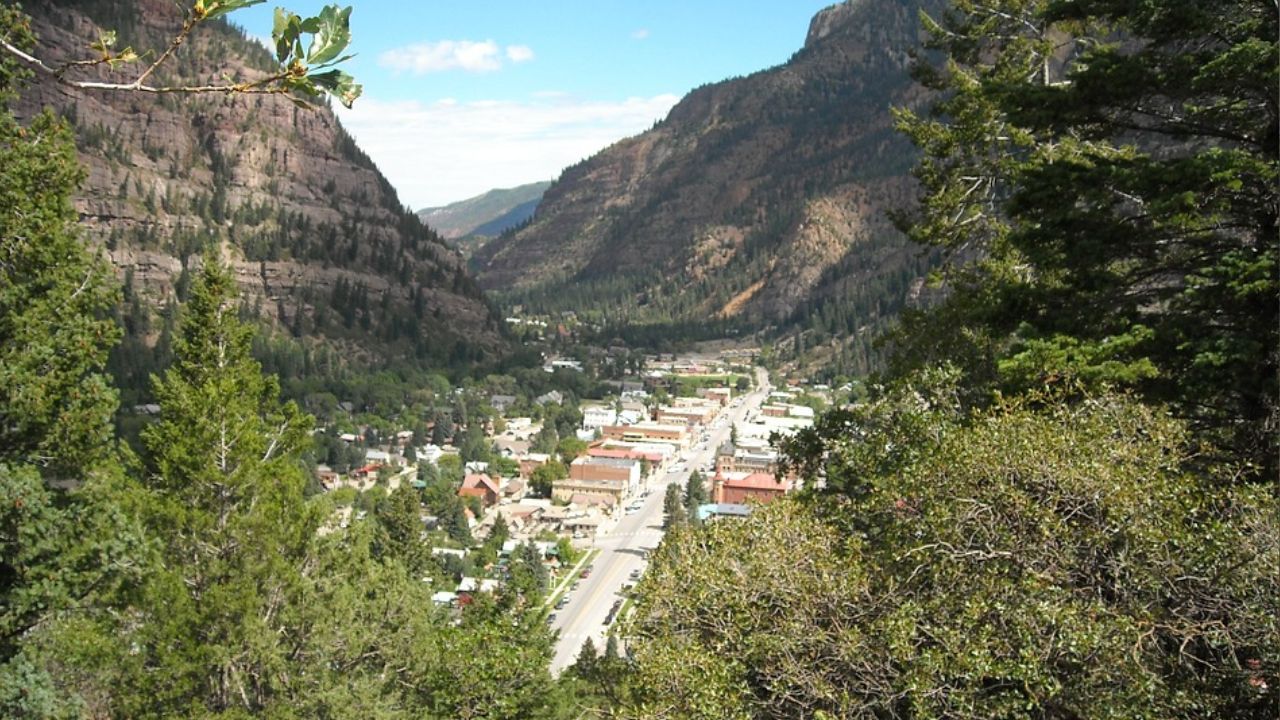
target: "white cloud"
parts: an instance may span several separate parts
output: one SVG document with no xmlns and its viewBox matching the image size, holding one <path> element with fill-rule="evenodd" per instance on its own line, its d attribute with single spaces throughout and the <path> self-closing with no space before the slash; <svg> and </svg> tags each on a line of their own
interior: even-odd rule
<svg viewBox="0 0 1280 720">
<path fill-rule="evenodd" d="M 367 96 L 360 99 L 353 110 L 337 109 L 343 123 L 400 193 L 400 200 L 414 209 L 451 203 L 500 187 L 507 187 L 556 177 L 563 168 L 589 156 L 619 140 L 647 129 L 666 114 L 679 98 L 670 94 L 649 98 L 631 98 L 624 101 L 587 101 L 570 98 L 535 98 L 529 101 L 438 102 L 385 102 Z"/>
<path fill-rule="evenodd" d="M 417 74 L 455 70 L 471 72 L 491 72 L 502 68 L 504 51 L 493 39 L 480 42 L 466 40 L 441 40 L 443 41 L 421 43 L 385 51 L 379 55 L 379 65 L 398 71 L 407 71 Z M 505 57 L 513 63 L 527 62 L 534 58 L 534 51 L 526 45 L 511 45 L 505 47 Z"/>
<path fill-rule="evenodd" d="M 534 52 L 530 47 L 523 45 L 514 45 L 506 47 L 506 55 L 508 59 L 515 63 L 521 63 L 531 61 L 534 57 Z"/>
<path fill-rule="evenodd" d="M 643 40 L 647 39 L 650 35 L 650 31 L 645 28 L 641 28 L 636 30 L 631 33 L 631 37 L 636 40 Z"/>
</svg>

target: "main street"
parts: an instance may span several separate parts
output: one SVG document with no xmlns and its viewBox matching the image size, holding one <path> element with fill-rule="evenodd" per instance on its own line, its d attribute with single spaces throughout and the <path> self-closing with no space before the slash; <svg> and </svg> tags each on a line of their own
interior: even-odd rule
<svg viewBox="0 0 1280 720">
<path fill-rule="evenodd" d="M 647 563 L 643 557 L 662 540 L 663 496 L 667 485 L 678 483 L 683 489 L 693 469 L 704 470 L 713 463 L 716 449 L 729 438 L 732 425 L 758 409 L 768 395 L 767 372 L 758 368 L 755 389 L 736 406 L 730 406 L 706 430 L 708 439 L 704 442 L 697 438 L 674 467 L 664 474 L 650 479 L 648 494 L 639 510 L 623 517 L 609 533 L 596 538 L 595 545 L 600 551 L 587 578 L 581 579 L 578 588 L 569 593 L 569 603 L 558 612 L 552 626 L 559 634 L 551 669 L 556 675 L 573 663 L 584 641 L 590 638 L 598 650 L 603 652 L 608 628 L 604 622 L 615 602 L 621 602 L 623 585 L 636 583 L 634 575 L 642 574 Z"/>
</svg>

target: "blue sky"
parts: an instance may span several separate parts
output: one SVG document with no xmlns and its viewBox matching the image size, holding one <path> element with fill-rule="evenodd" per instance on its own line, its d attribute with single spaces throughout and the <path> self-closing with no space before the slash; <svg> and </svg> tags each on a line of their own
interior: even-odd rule
<svg viewBox="0 0 1280 720">
<path fill-rule="evenodd" d="M 359 55 L 345 66 L 366 89 L 353 111 L 338 110 L 343 122 L 397 188 L 403 202 L 415 208 L 445 204 L 497 188 L 556 177 L 560 169 L 649 126 L 693 87 L 780 64 L 802 46 L 810 17 L 835 0 L 523 0 L 472 0 L 468 2 L 357 0 L 352 16 L 353 50 Z M 274 6 L 281 4 L 302 15 L 313 14 L 326 3 L 309 0 L 266 3 L 229 16 L 254 36 L 269 37 Z"/>
</svg>

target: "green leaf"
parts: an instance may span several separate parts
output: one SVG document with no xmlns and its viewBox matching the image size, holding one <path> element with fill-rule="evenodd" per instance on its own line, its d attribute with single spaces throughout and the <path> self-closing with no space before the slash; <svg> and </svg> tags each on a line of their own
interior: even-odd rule
<svg viewBox="0 0 1280 720">
<path fill-rule="evenodd" d="M 265 0 L 217 0 L 207 5 L 203 19 L 208 20 L 224 15 L 228 13 L 265 2 Z"/>
<path fill-rule="evenodd" d="M 351 75 L 343 71 L 334 69 L 326 72 L 313 74 L 306 76 L 315 83 L 315 85 L 324 89 L 334 96 L 347 108 L 351 108 L 353 103 L 362 93 L 362 85 L 356 83 Z"/>
<path fill-rule="evenodd" d="M 301 20 L 299 16 L 282 8 L 276 8 L 273 29 L 273 39 L 276 49 L 277 62 L 283 63 L 288 59 L 291 49 L 297 41 L 300 31 Z"/>
<path fill-rule="evenodd" d="M 337 57 L 344 51 L 351 41 L 349 22 L 352 7 L 340 8 L 334 4 L 323 8 L 318 17 L 310 19 L 318 21 L 318 28 L 314 30 L 315 36 L 307 56 L 308 64 L 317 65 L 326 63 Z"/>
</svg>

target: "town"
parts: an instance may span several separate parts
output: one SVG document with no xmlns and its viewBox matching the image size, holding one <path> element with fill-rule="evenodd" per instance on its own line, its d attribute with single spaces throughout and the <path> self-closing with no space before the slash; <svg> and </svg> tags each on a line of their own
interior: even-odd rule
<svg viewBox="0 0 1280 720">
<path fill-rule="evenodd" d="M 635 376 L 601 384 L 612 392 L 600 398 L 575 397 L 572 392 L 550 390 L 531 398 L 515 393 L 486 393 L 476 387 L 448 389 L 452 412 L 423 412 L 427 419 L 397 425 L 339 401 L 333 423 L 319 431 L 317 446 L 331 449 L 313 471 L 320 488 L 333 502 L 333 514 L 321 532 L 340 532 L 365 519 L 394 493 L 408 493 L 418 505 L 418 541 L 434 560 L 422 581 L 431 585 L 437 606 L 463 608 L 479 593 L 495 592 L 511 577 L 514 562 L 535 563 L 547 621 L 559 634 L 552 672 L 568 667 L 585 640 L 601 647 L 628 607 L 629 592 L 644 573 L 647 557 L 671 523 L 699 523 L 746 517 L 754 507 L 798 489 L 795 475 L 780 471 L 776 441 L 813 424 L 815 412 L 831 400 L 827 386 L 802 387 L 797 381 L 774 389 L 764 368 L 751 365 L 752 354 L 738 351 L 711 357 L 648 356 Z M 590 370 L 575 359 L 547 358 L 542 369 L 547 374 L 576 379 Z"/>
</svg>

